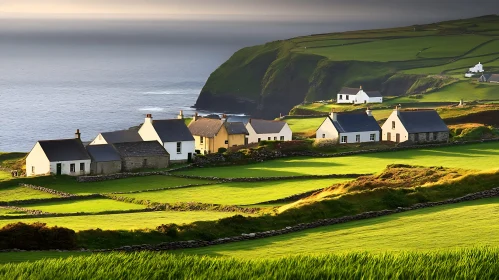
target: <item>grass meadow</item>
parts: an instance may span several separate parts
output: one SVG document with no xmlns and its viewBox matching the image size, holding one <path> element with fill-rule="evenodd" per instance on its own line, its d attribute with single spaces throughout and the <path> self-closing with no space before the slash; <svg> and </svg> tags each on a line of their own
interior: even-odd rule
<svg viewBox="0 0 499 280">
<path fill-rule="evenodd" d="M 75 213 L 82 212 L 89 213 L 96 212 L 113 211 L 126 210 L 143 209 L 147 207 L 141 205 L 122 202 L 117 201 L 109 199 L 88 199 L 90 200 L 66 201 L 59 201 L 45 202 L 34 204 L 22 205 L 22 207 L 27 209 L 38 210 L 51 213 Z"/>
<path fill-rule="evenodd" d="M 127 197 L 132 197 L 141 200 L 147 200 L 155 202 L 167 203 L 184 202 L 199 202 L 212 204 L 233 205 L 250 205 L 283 198 L 293 195 L 319 189 L 350 180 L 351 179 L 319 179 L 317 180 L 300 180 L 280 181 L 258 182 L 246 183 L 248 182 L 234 182 L 219 184 L 195 187 L 174 189 L 162 191 L 136 193 L 123 195 Z"/>
<path fill-rule="evenodd" d="M 127 214 L 106 214 L 59 217 L 46 217 L 22 219 L 16 219 L 0 220 L 0 227 L 13 223 L 19 222 L 28 223 L 41 222 L 45 223 L 49 226 L 57 226 L 66 227 L 77 231 L 93 229 L 112 230 L 125 230 L 148 229 L 153 229 L 162 224 L 176 223 L 177 224 L 186 224 L 198 221 L 206 221 L 215 220 L 236 215 L 236 213 L 226 212 L 196 211 L 177 212 L 175 211 L 156 211 L 154 212 L 126 213 Z"/>
<path fill-rule="evenodd" d="M 215 256 L 227 256 L 241 258 L 259 258 L 280 257 L 301 254 L 320 254 L 350 252 L 368 252 L 372 253 L 397 252 L 437 251 L 443 249 L 470 248 L 478 246 L 487 246 L 499 248 L 499 240 L 493 237 L 499 235 L 499 224 L 490 222 L 499 219 L 499 197 L 479 200 L 416 210 L 387 216 L 312 229 L 269 238 L 220 245 L 174 252 L 179 253 Z"/>
<path fill-rule="evenodd" d="M 430 253 L 377 254 L 361 253 L 335 254 L 312 256 L 308 255 L 288 257 L 276 259 L 248 259 L 214 258 L 191 256 L 179 256 L 166 253 L 151 252 L 98 254 L 87 256 L 72 257 L 64 259 L 50 259 L 34 262 L 0 265 L 0 278 L 9 279 L 61 279 L 65 278 L 76 279 L 405 279 L 496 279 L 499 265 L 496 261 L 499 256 L 497 250 L 486 248 L 476 248 L 471 250 L 458 250 Z"/>
<path fill-rule="evenodd" d="M 214 176 L 226 178 L 261 177 L 337 174 L 360 173 L 374 173 L 382 171 L 388 164 L 405 164 L 427 166 L 439 166 L 468 169 L 487 170 L 499 168 L 499 142 L 446 147 L 431 149 L 424 149 L 390 152 L 386 152 L 343 157 L 321 158 L 290 158 L 268 161 L 251 165 L 194 169 L 178 172 L 180 174 L 207 176 Z"/>
<path fill-rule="evenodd" d="M 58 196 L 54 195 L 40 191 L 25 187 L 15 186 L 14 187 L 0 188 L 0 201 L 11 201 L 20 200 L 37 199 L 41 199 L 57 197 Z"/>
<path fill-rule="evenodd" d="M 9 209 L 0 207 L 0 216 L 22 216 L 26 214 L 25 212 L 16 210 Z"/>
</svg>

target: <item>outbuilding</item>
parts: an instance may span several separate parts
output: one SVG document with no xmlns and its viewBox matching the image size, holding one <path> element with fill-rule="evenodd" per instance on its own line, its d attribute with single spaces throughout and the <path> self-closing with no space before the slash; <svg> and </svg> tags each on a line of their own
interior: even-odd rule
<svg viewBox="0 0 499 280">
<path fill-rule="evenodd" d="M 115 149 L 112 144 L 105 144 L 101 145 L 90 145 L 86 147 L 87 151 L 90 156 L 92 160 L 91 165 L 91 174 L 96 175 L 113 174 L 118 173 L 122 171 L 122 162 L 119 153 Z"/>
<path fill-rule="evenodd" d="M 160 143 L 154 140 L 154 141 L 129 142 L 123 143 L 117 143 L 113 144 L 114 147 L 121 159 L 122 165 L 122 171 L 131 171 L 139 169 L 157 169 L 168 168 L 170 161 L 170 155 Z"/>
</svg>

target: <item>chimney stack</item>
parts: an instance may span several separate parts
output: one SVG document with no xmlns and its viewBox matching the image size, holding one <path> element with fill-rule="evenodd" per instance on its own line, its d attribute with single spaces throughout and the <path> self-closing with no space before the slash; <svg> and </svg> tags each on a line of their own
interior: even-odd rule
<svg viewBox="0 0 499 280">
<path fill-rule="evenodd" d="M 199 117 L 197 112 L 195 112 L 193 117 L 193 121 L 197 121 Z"/>
<path fill-rule="evenodd" d="M 223 122 L 227 122 L 227 115 L 225 114 L 223 114 L 221 120 Z"/>
<path fill-rule="evenodd" d="M 362 86 L 360 86 L 360 90 L 362 90 Z"/>
<path fill-rule="evenodd" d="M 77 139 L 81 139 L 81 134 L 79 129 L 77 129 L 75 134 L 75 138 Z"/>
<path fill-rule="evenodd" d="M 366 112 L 368 116 L 372 116 L 372 111 L 368 106 Z"/>
<path fill-rule="evenodd" d="M 397 104 L 394 111 L 398 112 L 397 113 L 398 116 L 400 111 L 401 105 L 400 103 L 398 106 Z"/>
<path fill-rule="evenodd" d="M 152 114 L 147 114 L 145 119 L 145 123 L 152 123 Z"/>
<path fill-rule="evenodd" d="M 333 108 L 330 114 L 330 116 L 333 121 L 337 121 L 337 114 Z"/>
<path fill-rule="evenodd" d="M 178 114 L 177 119 L 184 119 L 183 111 L 181 110 L 180 109 L 179 116 Z"/>
</svg>

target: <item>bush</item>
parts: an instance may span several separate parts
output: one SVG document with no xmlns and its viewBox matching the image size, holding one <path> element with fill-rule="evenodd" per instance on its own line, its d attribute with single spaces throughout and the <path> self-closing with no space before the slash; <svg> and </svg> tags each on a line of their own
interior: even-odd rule
<svg viewBox="0 0 499 280">
<path fill-rule="evenodd" d="M 227 148 L 221 147 L 218 149 L 218 153 L 222 154 L 223 153 L 227 152 Z"/>
<path fill-rule="evenodd" d="M 27 224 L 19 222 L 14 224 L 9 224 L 0 229 L 0 249 L 11 249 L 34 250 L 63 249 L 65 250 L 76 249 L 76 233 L 70 229 L 59 227 L 47 227 L 45 223 L 41 223 Z"/>
<path fill-rule="evenodd" d="M 178 226 L 175 224 L 164 224 L 162 225 L 157 227 L 157 231 L 158 231 L 165 234 L 170 237 L 174 238 L 177 237 L 178 233 Z"/>
<path fill-rule="evenodd" d="M 404 207 L 409 206 L 411 203 L 407 197 L 404 193 L 403 190 L 391 190 L 381 198 L 382 202 L 386 205 L 391 208 Z"/>
<path fill-rule="evenodd" d="M 323 150 L 328 150 L 333 148 L 337 148 L 337 140 L 333 139 L 315 139 L 314 144 L 313 142 L 312 146 L 314 149 Z"/>
</svg>

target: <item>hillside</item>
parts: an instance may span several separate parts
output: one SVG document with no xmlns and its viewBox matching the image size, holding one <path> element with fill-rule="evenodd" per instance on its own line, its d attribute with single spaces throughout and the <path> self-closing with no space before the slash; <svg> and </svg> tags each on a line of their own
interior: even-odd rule
<svg viewBox="0 0 499 280">
<path fill-rule="evenodd" d="M 398 96 L 418 94 L 437 90 L 462 79 L 462 75 L 468 68 L 479 62 L 484 63 L 486 72 L 499 72 L 499 17 L 495 15 L 469 19 L 398 28 L 313 35 L 289 39 L 241 49 L 211 74 L 194 106 L 199 109 L 245 112 L 265 117 L 273 117 L 289 112 L 292 107 L 303 102 L 332 99 L 343 86 L 357 87 L 361 85 L 368 90 L 380 90 L 384 96 Z M 499 87 L 494 87 L 487 97 L 494 93 L 499 94 Z"/>
</svg>

